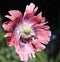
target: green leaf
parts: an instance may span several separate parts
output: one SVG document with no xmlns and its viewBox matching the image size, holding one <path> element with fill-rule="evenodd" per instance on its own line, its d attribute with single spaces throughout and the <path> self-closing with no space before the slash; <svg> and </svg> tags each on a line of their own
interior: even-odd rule
<svg viewBox="0 0 60 62">
<path fill-rule="evenodd" d="M 47 60 L 47 56 L 45 52 L 43 51 L 41 52 L 36 52 L 36 56 L 38 60 L 37 62 L 49 62 Z"/>
<path fill-rule="evenodd" d="M 56 61 L 56 62 L 60 62 L 60 50 L 57 56 Z"/>
<path fill-rule="evenodd" d="M 0 14 L 0 42 L 3 41 L 4 41 L 4 36 L 5 32 L 2 27 L 2 18 Z"/>
</svg>

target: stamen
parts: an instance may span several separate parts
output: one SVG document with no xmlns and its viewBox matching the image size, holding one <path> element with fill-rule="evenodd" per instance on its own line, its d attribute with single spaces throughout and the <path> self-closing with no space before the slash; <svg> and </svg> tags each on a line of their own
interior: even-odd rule
<svg viewBox="0 0 60 62">
<path fill-rule="evenodd" d="M 24 26 L 23 30 L 25 34 L 29 34 L 31 31 L 31 27 L 29 25 L 25 25 L 27 26 Z"/>
<path fill-rule="evenodd" d="M 27 24 L 23 25 L 19 31 L 20 31 L 19 34 L 20 32 L 19 36 L 20 34 L 20 39 L 22 43 L 25 43 L 31 40 L 33 39 L 31 38 L 37 39 L 36 35 L 35 35 L 34 31 L 30 25 L 25 25 Z"/>
<path fill-rule="evenodd" d="M 21 43 L 26 43 L 28 41 L 33 40 L 30 38 L 23 38 L 21 35 L 20 40 L 23 42 Z"/>
</svg>

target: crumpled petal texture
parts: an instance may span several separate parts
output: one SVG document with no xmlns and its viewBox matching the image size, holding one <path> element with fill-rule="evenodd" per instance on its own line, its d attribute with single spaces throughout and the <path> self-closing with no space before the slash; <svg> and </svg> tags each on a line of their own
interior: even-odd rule
<svg viewBox="0 0 60 62">
<path fill-rule="evenodd" d="M 34 15 L 37 11 L 38 7 L 35 8 L 35 4 L 31 3 L 29 4 L 31 5 L 27 5 L 23 16 L 22 18 L 22 13 L 18 10 L 10 10 L 9 13 L 11 15 L 8 15 L 4 16 L 10 19 L 10 20 L 6 22 L 4 22 L 2 26 L 7 33 L 3 36 L 6 38 L 7 44 L 9 46 L 14 46 L 16 51 L 19 56 L 19 57 L 21 60 L 22 61 L 27 61 L 29 57 L 31 59 L 34 58 L 35 58 L 35 51 L 41 51 L 45 49 L 45 45 L 43 44 L 48 44 L 50 40 L 51 35 L 51 31 L 49 29 L 51 28 L 45 24 L 49 23 L 45 21 L 47 19 L 44 17 L 42 17 L 42 13 L 41 11 L 38 15 Z M 30 22 L 28 23 L 32 25 L 30 26 L 32 26 L 37 37 L 36 39 L 32 39 L 29 43 L 28 40 L 26 44 L 22 43 L 20 39 L 18 38 L 22 37 L 16 32 L 18 31 L 15 31 L 16 25 L 17 27 L 20 22 L 20 25 L 24 23 L 21 23 L 24 22 L 25 23 L 26 22 Z M 17 28 L 18 30 L 18 27 Z"/>
</svg>

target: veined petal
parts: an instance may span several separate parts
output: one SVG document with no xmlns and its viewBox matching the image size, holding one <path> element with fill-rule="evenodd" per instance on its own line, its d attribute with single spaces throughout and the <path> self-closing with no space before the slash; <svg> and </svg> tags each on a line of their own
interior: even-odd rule
<svg viewBox="0 0 60 62">
<path fill-rule="evenodd" d="M 35 9 L 35 4 L 31 3 L 30 5 L 27 5 L 25 11 L 23 19 L 24 18 L 29 17 L 29 18 L 33 16 L 36 12 L 38 8 L 37 6 Z"/>
<path fill-rule="evenodd" d="M 7 37 L 11 37 L 12 35 L 12 33 L 10 32 L 8 33 L 7 33 L 3 36 L 6 38 Z"/>
<path fill-rule="evenodd" d="M 37 29 L 42 29 L 49 30 L 51 28 L 49 26 L 40 24 L 36 24 L 32 26 L 34 27 L 32 28 Z"/>
<path fill-rule="evenodd" d="M 26 48 L 20 48 L 19 53 L 18 53 L 21 60 L 22 61 L 27 61 L 28 59 L 28 54 L 26 50 L 24 49 Z"/>
<path fill-rule="evenodd" d="M 45 19 L 46 21 L 45 17 L 42 17 L 42 13 L 41 11 L 38 15 L 31 17 L 30 22 L 30 23 L 34 24 L 33 25 L 38 23 L 41 24 L 45 23 Z"/>
<path fill-rule="evenodd" d="M 22 13 L 18 10 L 10 10 L 9 13 L 11 16 L 18 17 L 22 16 Z"/>
<path fill-rule="evenodd" d="M 45 46 L 42 44 L 41 44 L 39 39 L 37 39 L 33 41 L 32 44 L 32 45 L 35 49 L 35 51 L 41 51 L 45 49 Z"/>
<path fill-rule="evenodd" d="M 29 57 L 32 58 L 30 59 L 35 58 L 35 53 L 33 48 L 31 44 L 27 43 L 26 46 L 26 52 L 27 50 Z"/>
<path fill-rule="evenodd" d="M 4 22 L 2 26 L 3 27 L 5 31 L 12 31 L 13 29 L 13 25 L 15 24 L 11 21 L 7 22 Z"/>
<path fill-rule="evenodd" d="M 8 46 L 12 46 L 13 38 L 12 37 L 12 33 L 10 32 L 8 33 L 7 33 L 3 36 L 6 38 L 7 44 Z"/>
<path fill-rule="evenodd" d="M 4 16 L 6 17 L 13 21 L 16 19 L 14 16 L 6 15 Z"/>
<path fill-rule="evenodd" d="M 48 29 L 48 31 L 46 31 L 43 29 L 39 29 L 39 31 L 38 29 L 36 33 L 38 37 L 38 39 L 42 40 L 40 42 L 44 44 L 48 44 L 49 40 L 50 42 L 51 33 Z"/>
<path fill-rule="evenodd" d="M 15 41 L 14 37 L 12 35 L 11 37 L 7 37 L 6 40 L 8 46 L 13 46 L 13 41 Z"/>
<path fill-rule="evenodd" d="M 22 13 L 18 10 L 10 10 L 9 13 L 11 15 L 8 15 L 4 16 L 15 22 L 23 21 L 22 20 Z"/>
<path fill-rule="evenodd" d="M 42 20 L 43 16 L 42 18 L 42 12 L 41 12 L 37 15 L 32 17 L 31 20 L 33 21 L 37 21 L 37 22 Z"/>
<path fill-rule="evenodd" d="M 20 47 L 18 44 L 16 48 L 15 48 L 17 53 L 19 56 L 22 62 L 23 61 L 27 61 L 28 60 L 28 56 L 31 58 L 34 56 L 32 51 L 29 45 L 26 44 L 24 47 Z"/>
<path fill-rule="evenodd" d="M 44 17 L 42 17 L 42 12 L 41 12 L 37 15 L 38 21 L 38 22 L 42 23 L 45 22 L 46 18 Z"/>
</svg>

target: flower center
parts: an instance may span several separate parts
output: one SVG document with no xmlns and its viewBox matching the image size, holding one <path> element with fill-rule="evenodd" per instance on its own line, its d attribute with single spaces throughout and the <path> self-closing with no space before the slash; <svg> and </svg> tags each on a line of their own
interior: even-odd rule
<svg viewBox="0 0 60 62">
<path fill-rule="evenodd" d="M 20 41 L 21 39 L 22 43 L 26 43 L 28 41 L 32 40 L 33 38 L 36 39 L 36 35 L 32 27 L 28 24 L 26 24 L 19 26 L 18 31 L 18 32 L 20 36 Z"/>
<path fill-rule="evenodd" d="M 23 30 L 25 34 L 29 34 L 31 31 L 31 27 L 28 25 L 27 25 L 23 27 Z"/>
</svg>

